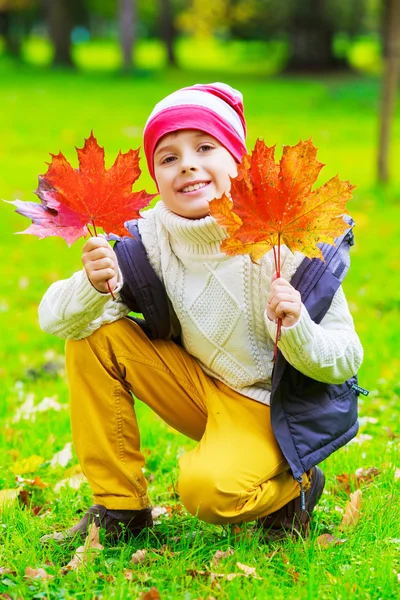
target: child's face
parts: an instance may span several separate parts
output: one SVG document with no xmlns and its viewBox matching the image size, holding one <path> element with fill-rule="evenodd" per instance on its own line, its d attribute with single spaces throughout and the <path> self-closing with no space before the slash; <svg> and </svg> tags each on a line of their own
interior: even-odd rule
<svg viewBox="0 0 400 600">
<path fill-rule="evenodd" d="M 198 219 L 209 215 L 209 201 L 230 191 L 230 177 L 237 176 L 237 165 L 235 160 L 228 150 L 213 137 L 201 131 L 187 129 L 165 135 L 157 144 L 154 155 L 154 170 L 160 194 L 163 201 L 170 210 L 179 215 L 191 219 Z"/>
</svg>

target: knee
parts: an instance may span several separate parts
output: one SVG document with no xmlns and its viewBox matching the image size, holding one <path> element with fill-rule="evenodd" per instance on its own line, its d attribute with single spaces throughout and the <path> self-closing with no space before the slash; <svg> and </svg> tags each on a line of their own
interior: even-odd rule
<svg viewBox="0 0 400 600">
<path fill-rule="evenodd" d="M 198 468 L 188 471 L 181 467 L 178 487 L 181 500 L 186 509 L 193 515 L 198 517 L 201 520 L 213 524 L 224 524 L 232 521 L 236 515 L 237 495 L 226 490 L 221 476 L 220 476 L 212 470 L 207 470 Z"/>
</svg>

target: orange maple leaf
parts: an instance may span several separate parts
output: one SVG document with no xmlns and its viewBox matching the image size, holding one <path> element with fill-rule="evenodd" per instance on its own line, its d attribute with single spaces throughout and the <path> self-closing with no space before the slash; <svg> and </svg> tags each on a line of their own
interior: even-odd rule
<svg viewBox="0 0 400 600">
<path fill-rule="evenodd" d="M 245 155 L 238 169 L 238 176 L 231 181 L 231 200 L 225 195 L 210 202 L 210 213 L 227 230 L 228 236 L 221 244 L 221 250 L 230 255 L 249 254 L 254 262 L 277 245 L 279 257 L 276 261 L 276 272 L 280 275 L 279 246 L 284 243 L 292 252 L 301 251 L 305 256 L 323 258 L 322 254 L 317 244 L 321 242 L 333 244 L 336 237 L 342 234 L 349 227 L 342 217 L 345 213 L 346 202 L 350 199 L 354 188 L 349 182 L 339 180 L 337 175 L 317 189 L 311 190 L 324 164 L 316 160 L 316 150 L 311 140 L 301 141 L 296 146 L 284 146 L 280 163 L 276 163 L 274 158 L 275 146 L 269 148 L 259 138 L 251 155 Z"/>
<path fill-rule="evenodd" d="M 46 174 L 39 176 L 39 185 L 35 193 L 42 203 L 14 201 L 13 204 L 17 206 L 17 212 L 31 219 L 34 223 L 22 233 L 30 233 L 41 238 L 53 235 L 61 236 L 70 244 L 88 233 L 87 225 L 92 225 L 96 235 L 98 226 L 106 232 L 121 235 L 131 235 L 123 224 L 129 220 L 141 217 L 139 210 L 145 207 L 157 194 L 149 194 L 145 191 L 133 192 L 132 187 L 141 173 L 139 166 L 139 150 L 130 150 L 126 153 L 119 153 L 114 163 L 109 169 L 105 169 L 104 149 L 98 145 L 93 133 L 86 140 L 83 148 L 77 150 L 79 162 L 79 169 L 74 169 L 61 152 L 57 155 L 53 155 Z"/>
</svg>

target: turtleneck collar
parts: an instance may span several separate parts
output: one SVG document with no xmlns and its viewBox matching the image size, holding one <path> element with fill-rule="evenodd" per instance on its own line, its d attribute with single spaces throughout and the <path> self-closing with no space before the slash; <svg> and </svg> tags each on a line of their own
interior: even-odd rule
<svg viewBox="0 0 400 600">
<path fill-rule="evenodd" d="M 199 254 L 212 254 L 220 252 L 220 244 L 223 239 L 227 237 L 226 230 L 219 225 L 213 217 L 209 216 L 199 219 L 191 220 L 178 215 L 169 210 L 163 202 L 159 201 L 155 207 L 157 215 L 163 225 L 172 237 L 179 245 L 184 247 L 189 251 Z"/>
</svg>

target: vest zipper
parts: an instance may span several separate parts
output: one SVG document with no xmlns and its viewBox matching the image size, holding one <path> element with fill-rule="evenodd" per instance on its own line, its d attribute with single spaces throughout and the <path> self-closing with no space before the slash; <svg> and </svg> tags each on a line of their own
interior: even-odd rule
<svg viewBox="0 0 400 600">
<path fill-rule="evenodd" d="M 300 477 L 295 480 L 299 483 L 300 489 L 300 507 L 302 511 L 305 511 L 306 509 L 305 492 L 303 486 L 303 479 L 301 475 Z"/>
</svg>

